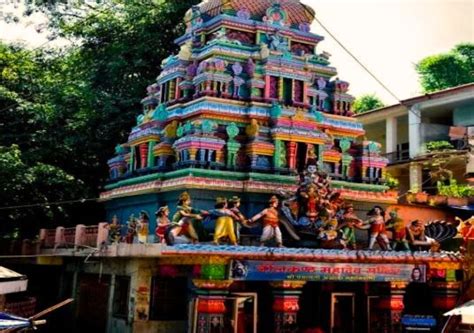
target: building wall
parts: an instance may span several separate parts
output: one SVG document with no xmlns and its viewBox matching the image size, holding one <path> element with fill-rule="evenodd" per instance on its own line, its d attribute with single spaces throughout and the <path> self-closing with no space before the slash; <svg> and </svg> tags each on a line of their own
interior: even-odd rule
<svg viewBox="0 0 474 333">
<path fill-rule="evenodd" d="M 470 104 L 472 105 L 467 105 L 463 107 L 460 107 L 454 110 L 453 116 L 453 120 L 454 126 L 474 126 L 474 104 Z"/>
<path fill-rule="evenodd" d="M 421 221 L 426 222 L 434 220 L 446 220 L 450 221 L 454 220 L 453 214 L 444 209 L 442 209 L 431 207 L 418 206 L 399 204 L 397 205 L 392 205 L 388 207 L 387 212 L 389 212 L 393 210 L 397 210 L 399 217 L 403 219 L 406 223 L 410 223 L 410 219 L 417 219 Z"/>
</svg>

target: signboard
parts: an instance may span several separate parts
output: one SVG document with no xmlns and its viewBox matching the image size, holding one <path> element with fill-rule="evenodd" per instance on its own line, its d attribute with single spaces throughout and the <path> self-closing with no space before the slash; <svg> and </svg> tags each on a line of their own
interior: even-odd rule
<svg viewBox="0 0 474 333">
<path fill-rule="evenodd" d="M 328 281 L 359 282 L 363 281 L 372 282 L 388 282 L 392 281 L 407 282 L 426 282 L 426 266 L 422 265 L 398 264 L 370 264 L 348 263 L 320 263 L 290 262 L 264 261 L 240 260 L 233 260 L 230 266 L 230 279 L 246 281 L 275 281 L 288 280 L 311 281 Z"/>
<path fill-rule="evenodd" d="M 402 324 L 403 325 L 409 327 L 436 327 L 436 320 L 433 316 L 411 315 L 404 315 L 401 320 Z"/>
</svg>

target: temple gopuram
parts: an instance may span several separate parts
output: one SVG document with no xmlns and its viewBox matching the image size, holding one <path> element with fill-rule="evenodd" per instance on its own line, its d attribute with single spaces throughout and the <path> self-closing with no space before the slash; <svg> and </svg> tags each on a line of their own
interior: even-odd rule
<svg viewBox="0 0 474 333">
<path fill-rule="evenodd" d="M 186 32 L 175 41 L 181 49 L 164 60 L 157 81 L 150 84 L 128 141 L 116 146 L 116 155 L 109 160 L 110 178 L 101 196 L 109 222 L 73 228 L 42 229 L 39 236 L 41 265 L 53 265 L 62 272 L 61 295 L 76 298 L 74 322 L 81 332 L 216 332 L 253 333 L 260 332 L 391 333 L 412 331 L 441 332 L 447 320 L 441 315 L 462 300 L 470 271 L 463 248 L 472 250 L 473 220 L 458 221 L 444 211 L 434 217 L 432 209 L 416 207 L 411 215 L 398 206 L 398 194 L 386 185 L 386 158 L 381 155 L 381 144 L 366 140 L 364 128 L 353 116 L 349 83 L 338 78 L 337 70 L 330 64 L 330 54 L 319 49 L 323 37 L 309 31 L 316 12 L 298 0 L 207 0 L 189 10 L 185 16 Z"/>
<path fill-rule="evenodd" d="M 314 15 L 313 9 L 296 1 L 264 1 L 247 3 L 234 1 L 208 1 L 190 10 L 186 16 L 187 30 L 176 42 L 181 48 L 180 52 L 165 59 L 156 82 L 148 87 L 148 95 L 142 100 L 143 113 L 137 117 L 137 124 L 131 131 L 128 142 L 116 147 L 117 156 L 109 161 L 110 181 L 101 197 L 106 204 L 110 220 L 114 214 L 123 222 L 138 209 L 154 212 L 157 204 L 167 204 L 173 210 L 180 192 L 188 190 L 196 206 L 211 207 L 216 196 L 240 195 L 243 210 L 249 213 L 262 206 L 269 196 L 282 189 L 296 189 L 297 176 L 305 170 L 309 158 L 314 158 L 319 168 L 328 173 L 332 180 L 332 186 L 340 191 L 345 199 L 378 203 L 396 203 L 396 193 L 387 193 L 384 179 L 387 160 L 380 155 L 380 144 L 364 140 L 364 128 L 352 117 L 351 106 L 354 98 L 348 94 L 349 83 L 339 79 L 335 68 L 330 65 L 328 53 L 319 51 L 319 44 L 324 38 L 309 31 Z"/>
</svg>

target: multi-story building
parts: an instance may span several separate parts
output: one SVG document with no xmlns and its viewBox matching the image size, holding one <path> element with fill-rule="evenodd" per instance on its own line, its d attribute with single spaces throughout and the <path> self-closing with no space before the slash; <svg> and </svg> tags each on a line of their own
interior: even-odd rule
<svg viewBox="0 0 474 333">
<path fill-rule="evenodd" d="M 398 104 L 358 114 L 356 118 L 365 126 L 367 139 L 378 141 L 382 143 L 382 149 L 389 161 L 387 169 L 390 174 L 399 179 L 400 183 L 400 192 L 405 193 L 410 190 L 415 193 L 424 191 L 433 195 L 437 194 L 437 180 L 443 181 L 452 176 L 458 184 L 468 184 L 474 171 L 474 155 L 473 151 L 474 129 L 474 83 L 427 94 L 405 100 Z M 421 201 L 426 201 L 421 194 Z"/>
</svg>

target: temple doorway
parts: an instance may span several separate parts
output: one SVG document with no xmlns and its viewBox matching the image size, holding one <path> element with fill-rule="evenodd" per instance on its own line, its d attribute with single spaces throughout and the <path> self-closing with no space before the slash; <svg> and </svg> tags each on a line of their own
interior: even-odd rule
<svg viewBox="0 0 474 333">
<path fill-rule="evenodd" d="M 331 326 L 330 333 L 354 333 L 355 301 L 355 293 L 331 293 Z"/>
</svg>

